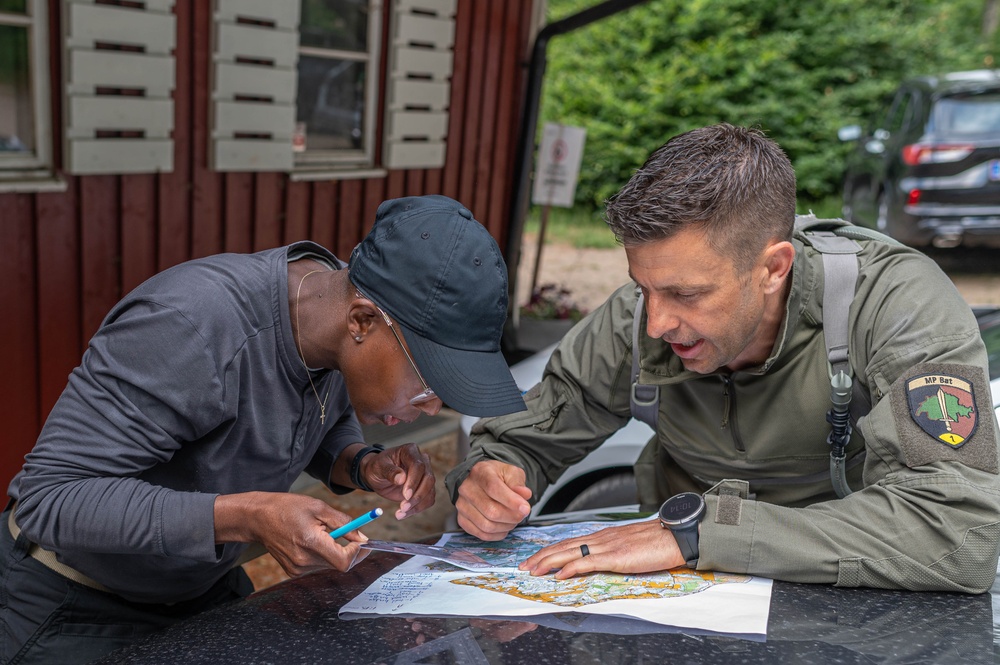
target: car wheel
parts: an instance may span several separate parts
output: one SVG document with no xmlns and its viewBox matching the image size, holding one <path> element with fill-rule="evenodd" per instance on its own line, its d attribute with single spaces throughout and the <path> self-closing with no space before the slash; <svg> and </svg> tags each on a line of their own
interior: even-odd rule
<svg viewBox="0 0 1000 665">
<path fill-rule="evenodd" d="M 887 233 L 888 221 L 888 200 L 884 191 L 879 195 L 877 204 L 878 206 L 876 224 L 876 229 L 880 232 Z"/>
<path fill-rule="evenodd" d="M 618 473 L 602 479 L 587 488 L 574 498 L 566 507 L 567 512 L 633 504 L 637 502 L 637 487 L 634 475 L 630 473 Z"/>
</svg>

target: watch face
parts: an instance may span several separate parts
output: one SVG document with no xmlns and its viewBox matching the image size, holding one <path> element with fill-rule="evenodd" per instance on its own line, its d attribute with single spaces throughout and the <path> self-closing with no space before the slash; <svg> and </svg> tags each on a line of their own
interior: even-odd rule
<svg viewBox="0 0 1000 665">
<path fill-rule="evenodd" d="M 704 500 L 698 493 L 687 492 L 673 496 L 662 505 L 659 512 L 659 518 L 666 526 L 678 526 L 697 519 L 705 508 Z"/>
</svg>

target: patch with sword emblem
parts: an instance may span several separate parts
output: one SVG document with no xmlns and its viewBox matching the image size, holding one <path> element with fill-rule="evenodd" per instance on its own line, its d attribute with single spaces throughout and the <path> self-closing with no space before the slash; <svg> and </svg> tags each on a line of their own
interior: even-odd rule
<svg viewBox="0 0 1000 665">
<path fill-rule="evenodd" d="M 945 374 L 926 374 L 910 378 L 906 381 L 906 393 L 909 415 L 922 430 L 932 437 L 956 449 L 962 446 L 975 432 L 978 424 L 977 411 L 973 386 L 970 381 L 960 376 Z"/>
</svg>

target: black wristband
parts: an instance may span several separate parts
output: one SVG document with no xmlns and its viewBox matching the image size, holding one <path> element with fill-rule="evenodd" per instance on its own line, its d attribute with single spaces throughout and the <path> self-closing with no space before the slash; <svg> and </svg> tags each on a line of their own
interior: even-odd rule
<svg viewBox="0 0 1000 665">
<path fill-rule="evenodd" d="M 366 446 L 360 450 L 358 452 L 353 459 L 350 471 L 350 481 L 359 489 L 369 492 L 373 491 L 371 487 L 363 480 L 360 473 L 361 469 L 361 461 L 367 455 L 373 453 L 379 453 L 384 450 L 384 446 L 378 444 L 371 446 Z"/>
</svg>

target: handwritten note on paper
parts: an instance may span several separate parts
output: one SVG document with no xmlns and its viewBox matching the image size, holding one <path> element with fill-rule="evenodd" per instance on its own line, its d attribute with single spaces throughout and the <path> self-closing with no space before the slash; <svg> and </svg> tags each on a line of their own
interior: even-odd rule
<svg viewBox="0 0 1000 665">
<path fill-rule="evenodd" d="M 416 556 L 376 580 L 366 591 L 341 608 L 341 615 L 370 614 L 395 614 L 449 616 L 528 616 L 573 611 L 592 614 L 626 616 L 671 626 L 727 633 L 765 634 L 770 600 L 771 580 L 749 576 L 697 571 L 683 568 L 651 574 L 633 575 L 598 573 L 560 581 L 551 576 L 533 577 L 516 569 L 517 563 L 547 544 L 608 527 L 607 522 L 574 524 L 514 529 L 503 542 L 489 543 L 464 534 L 446 534 L 435 546 L 472 553 L 495 566 L 488 570 L 466 571 L 436 559 Z"/>
<path fill-rule="evenodd" d="M 403 607 L 419 598 L 433 587 L 435 580 L 434 574 L 425 574 L 415 573 L 410 575 L 388 579 L 366 599 L 366 606 L 370 607 L 369 612 L 378 613 L 378 607 L 388 607 L 393 609 L 388 613 L 396 613 L 401 612 Z"/>
</svg>

